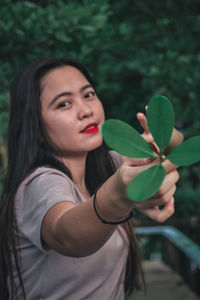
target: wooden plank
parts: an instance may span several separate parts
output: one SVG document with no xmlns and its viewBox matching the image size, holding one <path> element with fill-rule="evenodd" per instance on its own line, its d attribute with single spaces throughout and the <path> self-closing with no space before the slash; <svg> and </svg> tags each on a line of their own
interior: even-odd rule
<svg viewBox="0 0 200 300">
<path fill-rule="evenodd" d="M 143 264 L 144 274 L 145 272 L 146 286 L 147 290 L 145 296 L 144 292 L 139 291 L 134 293 L 129 297 L 125 299 L 127 300 L 185 300 L 200 300 L 200 298 L 195 295 L 185 284 L 182 278 L 178 274 L 173 271 L 166 265 L 162 261 L 158 260 L 152 261 L 144 261 Z"/>
</svg>

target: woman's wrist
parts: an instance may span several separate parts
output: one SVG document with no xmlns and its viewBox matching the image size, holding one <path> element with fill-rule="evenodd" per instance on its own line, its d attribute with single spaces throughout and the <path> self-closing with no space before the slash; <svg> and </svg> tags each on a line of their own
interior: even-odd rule
<svg viewBox="0 0 200 300">
<path fill-rule="evenodd" d="M 130 212 L 133 210 L 134 206 L 132 201 L 128 199 L 125 192 L 122 191 L 126 188 L 119 184 L 118 182 L 117 188 L 115 182 L 117 174 L 116 173 L 111 177 L 100 187 L 99 188 L 95 196 L 95 200 L 93 197 L 93 206 L 95 205 L 96 210 L 97 212 L 101 217 L 101 218 L 109 221 L 118 222 L 129 217 Z"/>
<path fill-rule="evenodd" d="M 97 197 L 97 193 L 100 187 L 100 185 L 96 190 L 93 196 L 93 207 L 96 215 L 103 224 L 116 225 L 118 225 L 126 222 L 135 215 L 134 214 L 133 210 L 132 209 L 129 213 L 129 215 L 122 219 L 118 220 L 117 221 L 112 219 L 113 220 L 108 220 L 104 218 L 100 215 L 99 210 L 97 208 L 97 203 L 96 199 Z"/>
</svg>

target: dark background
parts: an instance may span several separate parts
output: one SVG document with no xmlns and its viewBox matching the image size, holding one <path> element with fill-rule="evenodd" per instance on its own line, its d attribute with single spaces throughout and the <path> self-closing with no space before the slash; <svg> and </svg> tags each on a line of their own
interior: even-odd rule
<svg viewBox="0 0 200 300">
<path fill-rule="evenodd" d="M 48 56 L 72 56 L 80 60 L 90 71 L 97 84 L 96 88 L 105 108 L 107 117 L 119 118 L 141 130 L 136 119 L 136 112 L 143 111 L 145 106 L 153 95 L 160 94 L 167 96 L 173 104 L 176 115 L 176 126 L 184 135 L 186 139 L 192 136 L 200 134 L 200 83 L 200 6 L 198 0 L 168 0 L 164 1 L 144 0 L 137 1 L 125 0 L 89 0 L 53 1 L 49 0 L 41 1 L 6 1 L 0 0 L 0 153 L 1 157 L 0 172 L 2 181 L 6 164 L 6 137 L 9 101 L 9 88 L 12 81 L 19 70 L 28 63 L 37 58 Z M 180 170 L 181 177 L 176 194 L 176 211 L 174 216 L 167 222 L 181 228 L 200 244 L 200 239 L 197 233 L 200 213 L 200 164 Z"/>
</svg>

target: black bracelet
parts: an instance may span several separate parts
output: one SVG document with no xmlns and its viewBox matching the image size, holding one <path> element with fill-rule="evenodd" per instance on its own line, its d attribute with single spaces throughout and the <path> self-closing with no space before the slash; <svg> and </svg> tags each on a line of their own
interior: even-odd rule
<svg viewBox="0 0 200 300">
<path fill-rule="evenodd" d="M 93 204 L 94 210 L 97 216 L 101 221 L 101 222 L 105 224 L 116 225 L 121 224 L 127 221 L 134 216 L 134 214 L 133 210 L 131 210 L 128 217 L 122 220 L 117 222 L 107 221 L 100 216 L 97 210 L 96 205 L 96 196 L 98 189 L 103 185 L 100 185 L 96 190 L 94 193 L 93 200 Z"/>
</svg>

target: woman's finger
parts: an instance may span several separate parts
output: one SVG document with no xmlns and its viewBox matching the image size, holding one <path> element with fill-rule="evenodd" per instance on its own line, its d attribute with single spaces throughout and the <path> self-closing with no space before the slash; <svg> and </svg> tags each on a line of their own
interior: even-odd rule
<svg viewBox="0 0 200 300">
<path fill-rule="evenodd" d="M 147 200 L 140 202 L 135 203 L 135 207 L 139 209 L 149 209 L 154 207 L 157 206 L 159 207 L 160 206 L 166 205 L 168 202 L 173 196 L 176 190 L 176 186 L 174 184 L 165 194 L 161 195 L 158 197 L 153 197 Z"/>
<path fill-rule="evenodd" d="M 146 116 L 142 113 L 137 113 L 137 118 L 140 123 L 146 134 L 149 134 L 149 129 L 148 129 Z"/>
<path fill-rule="evenodd" d="M 173 196 L 161 210 L 158 206 L 151 207 L 153 208 L 143 209 L 139 209 L 140 211 L 152 219 L 158 222 L 163 222 L 171 216 L 174 212 L 174 199 Z"/>
<path fill-rule="evenodd" d="M 162 165 L 165 169 L 166 173 L 168 173 L 178 168 L 178 166 L 172 163 L 168 160 L 166 159 L 162 164 Z"/>
<path fill-rule="evenodd" d="M 152 161 L 152 158 L 129 158 L 125 156 L 122 156 L 122 160 L 124 163 L 125 161 L 127 165 L 132 166 L 144 166 L 148 165 L 148 167 L 150 167 L 155 164 L 158 163 L 158 160 L 153 159 Z"/>
<path fill-rule="evenodd" d="M 179 175 L 177 171 L 176 170 L 172 170 L 174 171 L 169 172 L 166 176 L 159 190 L 153 197 L 153 198 L 157 198 L 161 197 L 167 193 L 172 187 L 173 186 L 176 184 L 179 178 Z"/>
<path fill-rule="evenodd" d="M 144 130 L 143 134 L 142 135 L 145 140 L 150 144 L 150 146 L 155 153 L 159 153 L 159 149 L 157 145 L 155 143 L 153 137 L 150 132 L 148 128 L 146 116 L 142 113 L 137 113 L 137 118 L 139 121 L 141 125 Z"/>
</svg>

